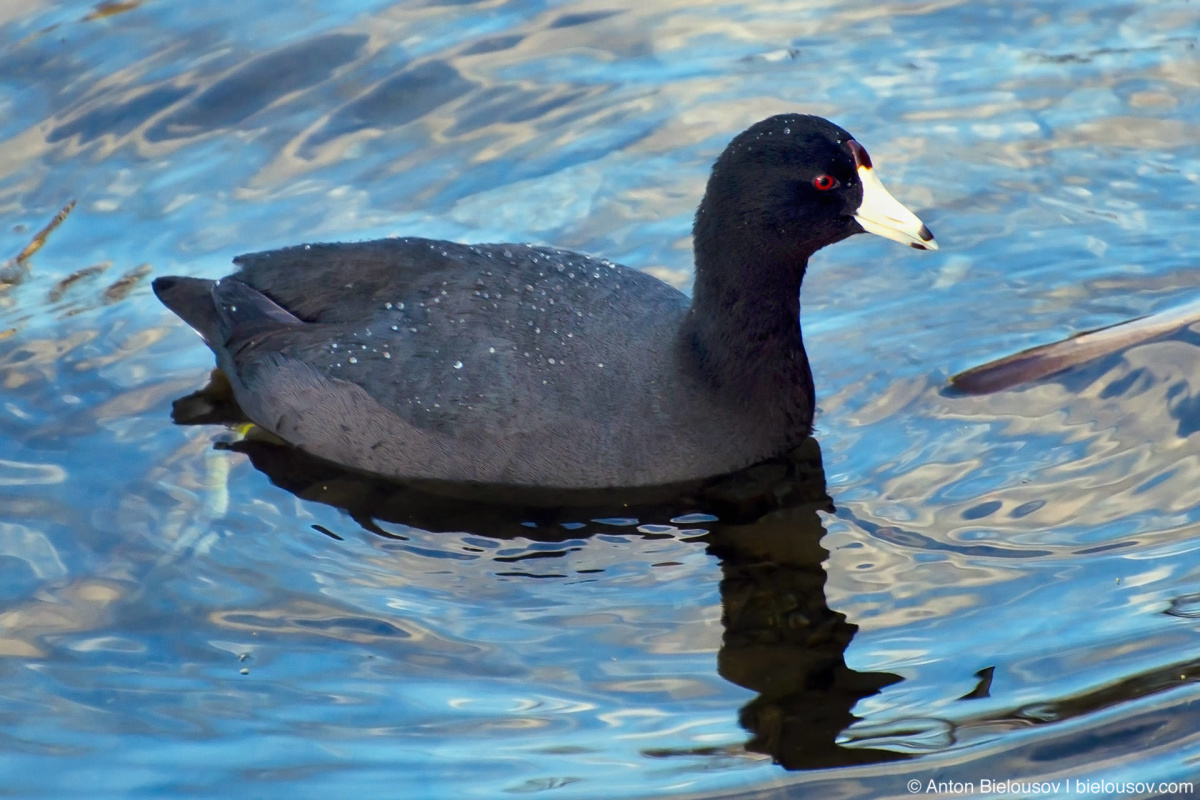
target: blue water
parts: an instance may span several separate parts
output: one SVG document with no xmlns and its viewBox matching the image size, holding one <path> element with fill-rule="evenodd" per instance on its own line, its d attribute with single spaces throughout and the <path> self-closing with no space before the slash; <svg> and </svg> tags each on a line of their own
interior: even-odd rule
<svg viewBox="0 0 1200 800">
<path fill-rule="evenodd" d="M 1200 350 L 1192 332 L 1137 347 L 1056 379 L 981 398 L 946 393 L 947 375 L 1014 351 L 1194 299 L 1200 178 L 1200 8 L 1194 2 L 790 2 L 711 5 L 659 3 L 133 3 L 128 7 L 34 1 L 0 7 L 0 261 L 14 257 L 71 198 L 79 205 L 0 293 L 0 786 L 7 797 L 468 797 L 876 797 L 911 796 L 907 782 L 1007 780 L 1171 782 L 1200 776 L 1200 600 Z M 803 288 L 803 320 L 819 393 L 818 437 L 834 511 L 784 509 L 753 525 L 678 513 L 542 521 L 441 507 L 416 518 L 361 505 L 365 489 L 345 476 L 304 478 L 250 462 L 244 427 L 172 425 L 170 402 L 203 386 L 213 362 L 207 349 L 148 292 L 152 275 L 225 275 L 233 254 L 294 243 L 408 234 L 476 241 L 535 241 L 611 258 L 689 287 L 691 218 L 713 157 L 744 126 L 782 110 L 828 115 L 866 144 L 886 185 L 934 229 L 943 250 L 924 254 L 862 236 L 818 254 Z"/>
</svg>

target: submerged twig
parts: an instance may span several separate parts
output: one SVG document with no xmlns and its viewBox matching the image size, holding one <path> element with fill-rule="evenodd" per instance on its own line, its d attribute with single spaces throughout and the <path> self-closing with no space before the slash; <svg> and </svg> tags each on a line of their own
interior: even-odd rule
<svg viewBox="0 0 1200 800">
<path fill-rule="evenodd" d="M 55 217 L 34 236 L 32 240 L 14 259 L 15 264 L 21 265 L 35 253 L 43 247 L 48 237 L 68 216 L 76 205 L 76 200 L 72 200 L 61 209 Z"/>
<path fill-rule="evenodd" d="M 110 1 L 102 2 L 95 6 L 94 10 L 84 17 L 82 21 L 91 21 L 105 18 L 136 9 L 142 4 L 142 0 L 108 0 Z"/>
<path fill-rule="evenodd" d="M 142 264 L 126 273 L 104 291 L 104 303 L 109 304 L 124 299 L 152 269 L 149 264 Z"/>
<path fill-rule="evenodd" d="M 47 238 L 68 216 L 76 204 L 76 200 L 71 200 L 66 206 L 62 208 L 48 224 L 41 229 L 17 256 L 0 265 L 0 292 L 6 291 L 24 280 L 28 272 L 28 267 L 26 263 L 30 257 L 44 246 Z"/>
<path fill-rule="evenodd" d="M 59 281 L 55 285 L 48 294 L 48 300 L 52 303 L 57 303 L 74 284 L 86 278 L 102 273 L 112 265 L 112 261 L 105 261 L 77 270 Z"/>
</svg>

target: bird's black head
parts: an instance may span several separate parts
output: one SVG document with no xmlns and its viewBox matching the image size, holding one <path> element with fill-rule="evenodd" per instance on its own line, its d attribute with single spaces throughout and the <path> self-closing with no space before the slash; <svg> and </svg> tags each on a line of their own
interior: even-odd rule
<svg viewBox="0 0 1200 800">
<path fill-rule="evenodd" d="M 694 231 L 698 267 L 715 257 L 790 262 L 800 269 L 814 251 L 857 233 L 869 231 L 920 249 L 938 249 L 932 235 L 916 216 L 892 197 L 877 178 L 865 149 L 845 130 L 821 117 L 786 113 L 763 120 L 737 136 L 714 164 L 705 195 L 696 216 Z"/>
</svg>

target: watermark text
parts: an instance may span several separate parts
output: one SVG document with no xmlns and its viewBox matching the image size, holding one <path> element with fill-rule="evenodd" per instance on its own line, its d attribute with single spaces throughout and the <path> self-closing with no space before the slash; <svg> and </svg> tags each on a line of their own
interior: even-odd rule
<svg viewBox="0 0 1200 800">
<path fill-rule="evenodd" d="M 947 796 L 994 795 L 1009 795 L 1021 797 L 1091 795 L 1098 795 L 1111 797 L 1125 794 L 1142 796 L 1190 794 L 1194 792 L 1193 782 L 1133 781 L 1094 780 L 1077 778 L 1050 781 L 982 778 L 974 781 L 940 780 L 932 779 L 925 781 L 914 779 L 907 782 L 907 789 L 912 794 Z"/>
</svg>

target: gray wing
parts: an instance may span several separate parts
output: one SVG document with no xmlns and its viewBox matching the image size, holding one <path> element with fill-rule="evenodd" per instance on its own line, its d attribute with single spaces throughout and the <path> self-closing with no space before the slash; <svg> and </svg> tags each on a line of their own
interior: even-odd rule
<svg viewBox="0 0 1200 800">
<path fill-rule="evenodd" d="M 238 377 L 239 401 L 254 420 L 292 442 L 326 458 L 384 474 L 504 483 L 508 474 L 551 485 L 580 470 L 579 455 L 551 445 L 555 439 L 570 441 L 593 458 L 629 459 L 637 449 L 630 419 L 671 419 L 667 401 L 676 388 L 659 385 L 657 375 L 674 373 L 654 368 L 674 358 L 675 333 L 687 305 L 683 295 L 648 275 L 561 251 L 513 245 L 464 246 L 389 239 L 379 244 L 313 246 L 242 257 L 242 280 L 263 302 L 242 296 L 224 358 Z M 296 317 L 294 324 L 278 319 L 277 307 Z M 608 469 L 636 469 L 636 464 L 613 464 Z"/>
</svg>

